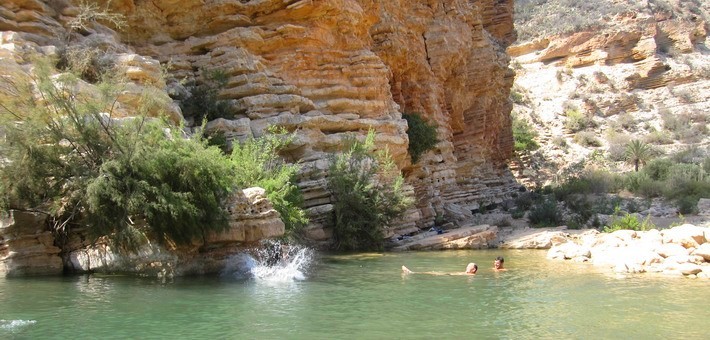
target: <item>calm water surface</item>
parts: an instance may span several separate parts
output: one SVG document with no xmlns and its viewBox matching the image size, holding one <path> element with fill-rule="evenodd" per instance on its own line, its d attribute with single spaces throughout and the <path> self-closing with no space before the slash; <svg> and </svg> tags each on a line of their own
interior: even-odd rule
<svg viewBox="0 0 710 340">
<path fill-rule="evenodd" d="M 226 277 L 182 278 L 166 283 L 153 279 L 95 275 L 52 278 L 8 279 L 0 281 L 0 338 L 23 339 L 334 339 L 527 338 L 669 338 L 708 339 L 710 335 L 710 281 L 678 278 L 655 278 L 648 275 L 616 276 L 587 265 L 546 261 L 544 251 L 474 251 L 368 254 L 343 256 L 321 255 L 313 261 L 303 280 L 233 279 Z M 402 275 L 399 268 L 404 264 L 413 270 L 463 271 L 467 262 L 479 263 L 479 274 L 473 277 L 459 276 Z M 496 255 L 505 255 L 508 271 L 497 273 L 489 270 Z"/>
</svg>

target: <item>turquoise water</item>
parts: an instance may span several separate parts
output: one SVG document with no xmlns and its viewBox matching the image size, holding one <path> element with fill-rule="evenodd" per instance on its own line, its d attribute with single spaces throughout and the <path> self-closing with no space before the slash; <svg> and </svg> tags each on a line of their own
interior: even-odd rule
<svg viewBox="0 0 710 340">
<path fill-rule="evenodd" d="M 321 255 L 314 259 L 301 280 L 285 280 L 267 276 L 258 279 L 236 280 L 229 276 L 184 278 L 165 283 L 155 279 L 101 275 L 0 280 L 0 338 L 22 339 L 325 339 L 536 338 L 708 338 L 710 331 L 709 321 L 710 281 L 679 278 L 656 278 L 646 275 L 616 276 L 585 264 L 563 263 L 546 260 L 544 251 L 473 251 L 367 254 L 346 256 Z M 413 270 L 463 271 L 466 264 L 471 261 L 479 263 L 479 274 L 475 276 L 402 275 L 399 268 L 404 264 Z M 493 272 L 490 268 L 496 255 L 505 255 L 508 272 Z"/>
</svg>

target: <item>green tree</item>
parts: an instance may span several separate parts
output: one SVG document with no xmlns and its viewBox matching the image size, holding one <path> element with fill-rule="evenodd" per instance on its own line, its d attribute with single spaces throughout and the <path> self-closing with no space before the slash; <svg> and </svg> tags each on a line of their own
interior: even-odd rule
<svg viewBox="0 0 710 340">
<path fill-rule="evenodd" d="M 400 217 L 414 201 L 403 191 L 404 180 L 386 151 L 373 152 L 375 133 L 371 129 L 363 143 L 351 139 L 348 149 L 332 158 L 329 170 L 328 186 L 333 196 L 334 214 L 334 221 L 333 225 L 335 248 L 341 250 L 356 250 L 379 249 L 383 248 L 384 228 Z"/>
<path fill-rule="evenodd" d="M 228 81 L 228 75 L 223 71 L 218 69 L 209 71 L 202 69 L 202 79 L 200 83 L 187 87 L 190 91 L 189 97 L 185 98 L 180 101 L 180 106 L 185 117 L 193 117 L 195 124 L 200 125 L 205 120 L 210 121 L 219 118 L 225 118 L 229 119 L 234 117 L 229 101 L 219 99 L 219 91 L 225 87 Z"/>
<path fill-rule="evenodd" d="M 55 233 L 66 233 L 74 225 L 86 225 L 95 236 L 110 235 L 120 247 L 131 248 L 150 234 L 160 240 L 186 244 L 210 231 L 220 231 L 228 226 L 221 203 L 233 188 L 232 171 L 228 160 L 220 155 L 219 149 L 207 146 L 199 137 L 185 139 L 178 128 L 161 119 L 140 117 L 118 120 L 111 117 L 122 85 L 118 79 L 105 76 L 93 87 L 84 86 L 74 73 L 54 75 L 51 61 L 43 60 L 36 63 L 33 74 L 19 72 L 3 79 L 0 89 L 0 129 L 5 135 L 0 144 L 3 157 L 0 170 L 2 209 L 29 209 L 49 215 Z M 146 92 L 135 114 L 139 115 L 149 106 L 167 104 L 154 101 L 150 91 Z"/>
<path fill-rule="evenodd" d="M 403 117 L 408 122 L 408 128 L 407 132 L 409 140 L 408 152 L 411 156 L 413 163 L 416 163 L 425 152 L 434 148 L 438 141 L 436 126 L 427 122 L 418 114 L 414 113 L 412 114 L 404 114 Z"/>
<path fill-rule="evenodd" d="M 652 156 L 652 151 L 651 147 L 647 144 L 639 140 L 632 140 L 626 147 L 625 154 L 625 158 L 628 163 L 634 165 L 635 172 L 639 172 L 639 166 L 645 164 Z"/>
</svg>

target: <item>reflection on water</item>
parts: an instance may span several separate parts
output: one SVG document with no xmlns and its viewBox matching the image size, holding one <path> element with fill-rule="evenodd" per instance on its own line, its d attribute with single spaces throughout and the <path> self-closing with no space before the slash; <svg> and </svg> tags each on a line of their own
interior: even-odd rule
<svg viewBox="0 0 710 340">
<path fill-rule="evenodd" d="M 619 277 L 599 268 L 584 264 L 547 261 L 544 251 L 468 251 L 388 254 L 322 255 L 317 258 L 308 250 L 288 248 L 277 261 L 252 252 L 248 257 L 234 258 L 234 265 L 219 277 L 178 278 L 167 284 L 154 279 L 114 276 L 91 276 L 0 280 L 0 318 L 0 338 L 34 339 L 39 338 L 93 339 L 98 338 L 293 338 L 310 339 L 355 338 L 631 338 L 705 338 L 710 331 L 706 318 L 710 289 L 709 281 L 672 278 L 658 278 L 642 274 Z M 420 271 L 461 271 L 468 262 L 479 263 L 479 273 L 474 276 L 401 275 L 401 265 Z M 508 272 L 495 272 L 491 269 L 493 258 L 504 255 Z"/>
</svg>

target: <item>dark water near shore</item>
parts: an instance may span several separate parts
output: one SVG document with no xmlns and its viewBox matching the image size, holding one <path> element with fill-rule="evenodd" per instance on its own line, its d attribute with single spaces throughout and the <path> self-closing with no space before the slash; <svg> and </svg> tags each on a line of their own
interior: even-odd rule
<svg viewBox="0 0 710 340">
<path fill-rule="evenodd" d="M 544 251 L 471 251 L 317 256 L 302 280 L 285 279 L 279 272 L 256 279 L 238 280 L 228 277 L 179 278 L 167 283 L 156 279 L 100 275 L 47 278 L 0 279 L 0 338 L 19 339 L 276 339 L 505 338 L 688 338 L 697 339 L 710 337 L 710 280 L 654 277 L 645 274 L 618 276 L 585 264 L 564 263 L 546 260 Z M 461 276 L 401 275 L 400 267 L 404 264 L 413 270 L 463 271 L 468 262 L 479 263 L 479 274 L 473 277 Z M 508 272 L 491 271 L 492 260 L 497 255 L 505 255 Z"/>
</svg>

